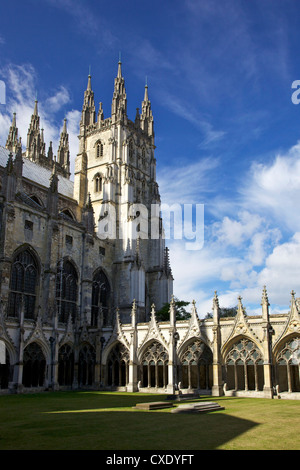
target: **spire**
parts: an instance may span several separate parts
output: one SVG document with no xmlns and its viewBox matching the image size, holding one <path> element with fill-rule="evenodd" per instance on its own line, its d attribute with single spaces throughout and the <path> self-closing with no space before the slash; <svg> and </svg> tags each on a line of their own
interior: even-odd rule
<svg viewBox="0 0 300 470">
<path fill-rule="evenodd" d="M 68 177 L 70 176 L 70 162 L 69 141 L 69 136 L 67 132 L 67 120 L 65 117 L 63 127 L 60 138 L 59 146 L 57 154 L 58 160 L 58 162 L 65 171 L 65 176 Z"/>
<path fill-rule="evenodd" d="M 50 141 L 48 152 L 47 154 L 49 162 L 52 162 L 53 160 L 53 154 L 52 141 Z"/>
<path fill-rule="evenodd" d="M 84 99 L 83 104 L 81 121 L 80 125 L 84 126 L 88 126 L 94 124 L 95 122 L 95 110 L 94 93 L 92 90 L 91 79 L 91 75 L 89 71 L 88 79 L 87 88 L 85 92 L 84 93 Z"/>
<path fill-rule="evenodd" d="M 33 115 L 38 116 L 38 102 L 36 98 L 34 107 L 34 111 Z"/>
<path fill-rule="evenodd" d="M 112 105 L 112 110 L 111 114 L 113 122 L 119 121 L 119 120 L 123 121 L 127 119 L 127 99 L 126 94 L 124 77 L 122 75 L 121 61 L 119 57 L 117 77 L 115 79 L 113 96 Z"/>
<path fill-rule="evenodd" d="M 142 102 L 141 126 L 145 133 L 147 133 L 149 136 L 154 137 L 154 128 L 153 117 L 151 107 L 151 103 L 149 99 L 148 92 L 148 90 L 147 77 L 146 80 L 144 95 L 144 99 Z"/>
<path fill-rule="evenodd" d="M 118 69 L 117 78 L 120 79 L 122 78 L 122 73 L 121 66 L 122 64 L 121 59 L 121 55 L 119 56 Z"/>
<path fill-rule="evenodd" d="M 265 321 L 268 321 L 269 319 L 269 303 L 266 288 L 266 286 L 264 286 L 263 289 L 261 307 L 262 305 L 262 316 Z"/>
<path fill-rule="evenodd" d="M 9 132 L 6 143 L 6 149 L 7 149 L 13 152 L 16 152 L 17 148 L 20 144 L 20 142 L 18 140 L 18 129 L 16 125 L 16 113 L 13 113 L 12 123 L 10 127 Z"/>
<path fill-rule="evenodd" d="M 34 161 L 39 161 L 41 150 L 41 146 L 40 123 L 40 118 L 38 112 L 38 102 L 39 101 L 35 100 L 34 110 L 31 119 L 27 135 L 26 157 Z"/>
<path fill-rule="evenodd" d="M 145 86 L 144 101 L 144 102 L 149 101 L 148 94 L 148 88 L 147 81 L 147 77 L 146 75 Z"/>
<path fill-rule="evenodd" d="M 91 83 L 91 75 L 90 70 L 89 68 L 88 82 L 87 87 L 87 91 L 91 91 L 92 90 Z"/>
</svg>

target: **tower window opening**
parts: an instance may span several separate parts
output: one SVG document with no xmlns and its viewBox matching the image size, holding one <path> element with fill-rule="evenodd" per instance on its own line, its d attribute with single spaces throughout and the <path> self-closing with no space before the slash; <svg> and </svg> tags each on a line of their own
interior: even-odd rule
<svg viewBox="0 0 300 470">
<path fill-rule="evenodd" d="M 103 144 L 100 142 L 98 142 L 96 146 L 96 157 L 99 158 L 103 156 Z"/>
</svg>

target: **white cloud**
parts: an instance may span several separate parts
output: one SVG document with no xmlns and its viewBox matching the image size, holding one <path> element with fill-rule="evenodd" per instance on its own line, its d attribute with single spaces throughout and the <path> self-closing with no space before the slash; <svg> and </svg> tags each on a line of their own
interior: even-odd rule
<svg viewBox="0 0 300 470">
<path fill-rule="evenodd" d="M 240 189 L 241 194 L 243 198 L 243 204 L 249 208 L 257 212 L 266 214 L 277 223 L 289 230 L 295 232 L 300 230 L 300 214 L 298 206 L 298 202 L 300 198 L 300 144 L 299 142 L 284 154 L 277 155 L 275 159 L 270 164 L 254 163 L 251 168 L 250 178 L 245 186 Z"/>
<path fill-rule="evenodd" d="M 46 100 L 45 104 L 50 112 L 56 112 L 70 102 L 70 96 L 68 90 L 63 86 L 61 86 L 57 92 Z"/>
<path fill-rule="evenodd" d="M 16 113 L 17 124 L 19 135 L 22 137 L 23 149 L 25 149 L 28 129 L 33 111 L 36 97 L 37 81 L 37 76 L 34 67 L 30 64 L 19 65 L 11 64 L 1 71 L 1 76 L 5 78 L 8 92 L 8 98 L 5 112 L 0 114 L 0 144 L 5 145 L 13 113 Z M 44 136 L 46 144 L 46 153 L 52 140 L 54 154 L 56 154 L 58 148 L 60 135 L 62 129 L 63 123 L 62 119 L 57 117 L 58 113 L 71 102 L 69 91 L 65 86 L 61 85 L 54 93 L 46 97 L 44 101 L 38 103 L 38 110 L 40 118 L 40 128 L 44 128 Z M 73 175 L 75 158 L 78 151 L 78 127 L 80 119 L 80 111 L 72 109 L 65 114 L 69 136 L 71 167 L 71 172 Z"/>
<path fill-rule="evenodd" d="M 197 161 L 189 165 L 179 167 L 174 165 L 158 169 L 157 179 L 159 184 L 160 191 L 162 198 L 162 202 L 168 204 L 181 203 L 185 203 L 189 204 L 198 203 L 202 204 L 201 193 L 203 194 L 212 191 L 211 183 L 213 176 L 213 171 L 219 166 L 219 160 L 216 158 L 211 158 L 207 157 Z"/>
</svg>

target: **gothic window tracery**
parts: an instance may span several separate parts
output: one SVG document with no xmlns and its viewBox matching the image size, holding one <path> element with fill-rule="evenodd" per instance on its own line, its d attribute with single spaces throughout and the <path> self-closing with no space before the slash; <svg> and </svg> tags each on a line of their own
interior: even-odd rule
<svg viewBox="0 0 300 470">
<path fill-rule="evenodd" d="M 43 386 L 44 384 L 46 368 L 46 362 L 45 357 L 41 348 L 36 342 L 32 342 L 25 349 L 23 359 L 24 364 L 23 369 L 23 385 L 26 387 L 34 387 Z"/>
<path fill-rule="evenodd" d="M 87 344 L 81 348 L 79 355 L 78 370 L 78 374 L 79 382 L 80 386 L 89 386 L 93 385 L 95 368 L 96 356 L 94 348 L 91 345 Z"/>
<path fill-rule="evenodd" d="M 66 344 L 59 349 L 58 358 L 58 381 L 59 385 L 66 385 L 70 386 L 73 382 L 74 370 L 74 353 L 70 345 Z"/>
<path fill-rule="evenodd" d="M 29 319 L 34 319 L 35 314 L 36 294 L 38 279 L 38 271 L 35 259 L 28 249 L 18 254 L 15 258 L 12 267 L 10 283 L 9 312 L 9 316 L 19 318 L 20 316 L 22 305 L 24 310 L 24 318 Z"/>
<path fill-rule="evenodd" d="M 181 383 L 181 388 L 186 388 L 207 389 L 211 388 L 211 378 L 212 352 L 201 340 L 195 340 L 187 346 L 181 357 L 180 361 L 181 365 L 179 373 L 179 380 Z"/>
<path fill-rule="evenodd" d="M 110 290 L 110 286 L 107 278 L 103 271 L 99 270 L 93 277 L 92 290 L 91 320 L 91 326 L 98 326 L 99 319 L 103 326 L 105 326 L 109 323 L 109 310 Z"/>
<path fill-rule="evenodd" d="M 167 368 L 168 364 L 168 354 L 164 347 L 161 343 L 157 341 L 153 341 L 147 348 L 144 353 L 142 357 L 142 379 L 143 387 L 166 387 L 168 380 Z"/>
<path fill-rule="evenodd" d="M 129 352 L 127 348 L 121 343 L 117 343 L 117 344 L 112 350 L 109 355 L 108 360 L 108 385 L 115 386 L 124 386 L 128 383 L 129 377 Z"/>
<path fill-rule="evenodd" d="M 300 391 L 300 337 L 295 336 L 284 343 L 283 347 L 277 355 L 276 360 L 276 366 L 277 380 L 279 388 L 279 391 L 298 392 Z"/>
<path fill-rule="evenodd" d="M 76 270 L 73 264 L 70 261 L 66 260 L 62 264 L 62 262 L 59 263 L 57 268 L 56 283 L 56 296 L 58 316 L 58 321 L 62 323 L 66 323 L 70 315 L 74 322 L 76 316 L 77 302 L 77 284 L 78 278 Z"/>
<path fill-rule="evenodd" d="M 262 390 L 264 382 L 263 371 L 263 359 L 262 354 L 256 344 L 247 338 L 243 338 L 232 346 L 226 357 L 225 364 L 226 362 L 227 380 L 227 389 L 242 390 Z"/>
</svg>

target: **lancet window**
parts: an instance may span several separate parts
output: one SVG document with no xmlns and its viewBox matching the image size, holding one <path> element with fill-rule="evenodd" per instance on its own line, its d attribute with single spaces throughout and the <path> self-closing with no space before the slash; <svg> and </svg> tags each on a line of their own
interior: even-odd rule
<svg viewBox="0 0 300 470">
<path fill-rule="evenodd" d="M 70 315 L 73 321 L 75 320 L 77 307 L 77 284 L 78 278 L 76 270 L 73 264 L 70 261 L 66 260 L 58 264 L 56 279 L 56 300 L 57 304 L 58 318 L 59 322 L 63 323 L 67 322 Z"/>
<path fill-rule="evenodd" d="M 9 316 L 19 318 L 22 307 L 24 310 L 24 318 L 29 319 L 34 319 L 35 315 L 35 310 L 38 279 L 38 273 L 37 264 L 35 259 L 28 249 L 26 249 L 17 255 L 14 260 L 12 267 L 10 283 L 9 312 Z"/>
</svg>

